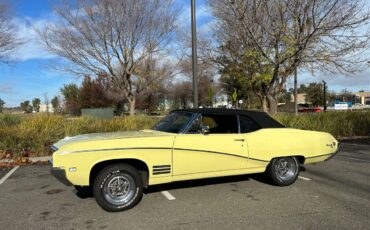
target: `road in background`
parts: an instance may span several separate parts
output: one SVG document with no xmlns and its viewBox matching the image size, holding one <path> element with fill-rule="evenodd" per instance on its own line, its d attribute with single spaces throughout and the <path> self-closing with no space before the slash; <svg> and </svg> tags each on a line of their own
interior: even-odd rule
<svg viewBox="0 0 370 230">
<path fill-rule="evenodd" d="M 314 165 L 306 165 L 300 176 L 311 180 L 299 178 L 293 186 L 283 187 L 277 187 L 269 184 L 262 175 L 253 175 L 201 180 L 182 182 L 152 187 L 148 190 L 139 205 L 129 211 L 118 213 L 109 213 L 102 210 L 95 202 L 94 198 L 85 194 L 77 194 L 73 187 L 65 187 L 49 174 L 50 166 L 29 166 L 21 167 L 0 186 L 0 226 L 4 226 L 8 229 L 129 229 L 252 229 L 369 229 L 370 223 L 370 146 L 364 144 L 358 145 L 344 144 L 342 151 L 335 157 L 329 161 Z M 163 195 L 161 191 L 167 191 L 177 199 L 169 200 Z"/>
</svg>

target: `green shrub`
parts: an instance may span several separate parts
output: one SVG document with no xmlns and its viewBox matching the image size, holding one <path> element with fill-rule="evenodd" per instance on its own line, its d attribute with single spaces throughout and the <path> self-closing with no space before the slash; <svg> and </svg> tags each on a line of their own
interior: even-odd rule
<svg viewBox="0 0 370 230">
<path fill-rule="evenodd" d="M 16 115 L 8 114 L 6 114 L 0 113 L 0 128 L 3 128 L 16 125 L 20 123 L 21 121 L 21 117 Z"/>
<path fill-rule="evenodd" d="M 297 117 L 293 114 L 279 114 L 273 117 L 276 119 L 287 127 L 300 129 L 320 131 L 328 132 L 337 137 L 358 136 L 364 136 L 369 135 L 370 131 L 370 112 L 361 112 L 350 111 L 346 112 L 337 112 L 315 113 L 299 114 Z"/>
<path fill-rule="evenodd" d="M 71 120 L 66 121 L 65 126 L 65 134 L 68 136 L 72 136 L 84 133 L 108 132 L 123 131 L 128 131 L 146 129 L 150 128 L 160 119 L 141 115 L 135 116 L 116 117 L 110 120 L 105 120 L 97 119 L 90 117 L 85 117 L 75 118 Z"/>
<path fill-rule="evenodd" d="M 26 149 L 32 153 L 46 153 L 49 151 L 49 147 L 57 140 L 63 138 L 65 133 L 64 128 L 64 119 L 61 115 L 40 114 L 24 120 L 20 123 L 19 128 L 19 134 L 22 138 L 23 144 Z"/>
<path fill-rule="evenodd" d="M 8 153 L 12 155 L 12 157 L 15 157 L 20 156 L 24 153 L 25 149 L 24 141 L 23 141 L 22 137 L 19 133 L 19 129 L 18 128 L 13 126 L 14 127 L 4 128 L 0 128 L 0 153 Z"/>
<path fill-rule="evenodd" d="M 66 119 L 64 126 L 65 136 L 73 136 L 85 133 L 92 133 L 88 131 L 91 130 L 91 127 L 97 120 L 90 117 L 79 117 L 77 118 L 72 118 Z"/>
<path fill-rule="evenodd" d="M 54 143 L 66 136 L 73 136 L 86 133 L 106 132 L 125 131 L 147 129 L 153 126 L 159 119 L 142 115 L 121 117 L 114 118 L 110 120 L 101 120 L 90 117 L 83 117 L 67 118 L 60 115 L 46 114 L 39 114 L 25 118 L 12 115 L 5 115 L 0 117 L 0 152 L 4 152 L 12 154 L 13 157 L 21 156 L 27 153 L 32 156 L 48 155 L 50 152 L 49 147 Z"/>
</svg>

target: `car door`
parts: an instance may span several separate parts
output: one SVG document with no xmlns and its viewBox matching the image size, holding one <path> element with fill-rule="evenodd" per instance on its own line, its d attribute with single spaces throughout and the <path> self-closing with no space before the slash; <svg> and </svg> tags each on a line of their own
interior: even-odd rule
<svg viewBox="0 0 370 230">
<path fill-rule="evenodd" d="M 245 142 L 243 134 L 239 134 L 239 130 L 237 116 L 232 114 L 201 114 L 194 122 L 187 133 L 177 135 L 175 139 L 173 153 L 173 177 L 184 175 L 193 175 L 205 173 L 219 173 L 223 171 L 227 176 L 227 172 L 232 170 L 245 169 L 247 165 L 248 151 Z M 209 126 L 209 133 L 199 133 L 200 127 Z"/>
<path fill-rule="evenodd" d="M 244 136 L 245 140 L 245 144 L 248 148 L 249 157 L 248 157 L 247 168 L 252 170 L 257 168 L 266 167 L 269 162 L 262 159 L 263 157 L 259 155 L 262 151 L 257 151 L 265 148 L 268 144 L 268 136 L 263 136 L 262 137 L 263 133 L 258 131 L 262 128 L 254 121 L 249 116 L 240 114 L 239 116 L 240 129 L 240 133 Z"/>
</svg>

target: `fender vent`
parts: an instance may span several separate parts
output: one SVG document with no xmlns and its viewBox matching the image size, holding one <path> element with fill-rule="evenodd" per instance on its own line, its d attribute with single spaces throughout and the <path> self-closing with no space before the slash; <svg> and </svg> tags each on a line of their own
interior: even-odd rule
<svg viewBox="0 0 370 230">
<path fill-rule="evenodd" d="M 171 173 L 171 165 L 156 165 L 154 166 L 153 167 L 153 175 L 163 174 L 167 174 Z"/>
</svg>

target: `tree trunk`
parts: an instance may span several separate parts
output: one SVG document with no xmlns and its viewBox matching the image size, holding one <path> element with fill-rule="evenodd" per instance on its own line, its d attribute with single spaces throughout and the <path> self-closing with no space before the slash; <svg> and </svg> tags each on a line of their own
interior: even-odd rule
<svg viewBox="0 0 370 230">
<path fill-rule="evenodd" d="M 267 113 L 268 111 L 267 100 L 265 96 L 262 96 L 261 99 L 262 110 Z"/>
<path fill-rule="evenodd" d="M 272 94 L 267 94 L 266 97 L 269 103 L 269 114 L 273 115 L 276 114 L 277 114 L 277 101 L 274 96 L 270 95 Z"/>
<path fill-rule="evenodd" d="M 259 93 L 255 93 L 258 98 L 259 98 L 261 105 L 262 110 L 267 113 L 268 112 L 267 103 L 266 96 L 263 95 Z"/>
<path fill-rule="evenodd" d="M 135 114 L 135 111 L 136 101 L 134 96 L 130 96 L 130 98 L 128 98 L 128 101 L 130 109 L 130 116 Z"/>
<path fill-rule="evenodd" d="M 251 104 L 250 95 L 248 95 L 247 98 L 247 109 L 250 110 L 251 108 Z"/>
</svg>

